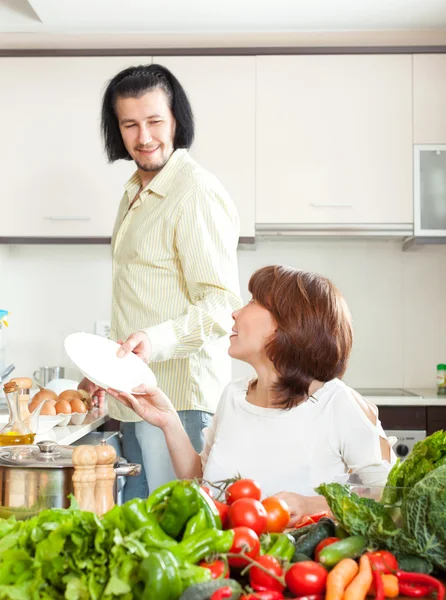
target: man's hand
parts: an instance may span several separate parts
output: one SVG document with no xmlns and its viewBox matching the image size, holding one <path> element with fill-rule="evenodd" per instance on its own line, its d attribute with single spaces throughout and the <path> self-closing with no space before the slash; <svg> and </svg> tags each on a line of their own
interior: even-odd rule
<svg viewBox="0 0 446 600">
<path fill-rule="evenodd" d="M 78 385 L 78 389 L 83 390 L 90 394 L 92 398 L 93 406 L 97 406 L 100 410 L 104 405 L 105 395 L 105 390 L 97 386 L 92 382 L 85 377 Z"/>
<path fill-rule="evenodd" d="M 121 358 L 132 352 L 138 356 L 142 360 L 146 363 L 149 363 L 152 353 L 152 348 L 150 340 L 147 334 L 141 331 L 137 331 L 129 336 L 126 342 L 117 341 L 121 344 L 121 348 L 117 351 L 117 356 Z"/>
</svg>

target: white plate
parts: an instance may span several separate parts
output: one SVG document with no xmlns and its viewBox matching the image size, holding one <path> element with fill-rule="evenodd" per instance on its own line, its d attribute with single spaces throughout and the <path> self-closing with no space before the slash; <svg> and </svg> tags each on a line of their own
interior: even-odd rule
<svg viewBox="0 0 446 600">
<path fill-rule="evenodd" d="M 133 389 L 143 383 L 152 387 L 156 386 L 156 377 L 149 367 L 140 359 L 132 353 L 123 358 L 117 358 L 117 352 L 120 347 L 117 343 L 97 335 L 82 332 L 69 335 L 64 342 L 66 353 L 87 378 L 101 388 L 107 389 L 108 387 L 131 393 Z"/>
</svg>

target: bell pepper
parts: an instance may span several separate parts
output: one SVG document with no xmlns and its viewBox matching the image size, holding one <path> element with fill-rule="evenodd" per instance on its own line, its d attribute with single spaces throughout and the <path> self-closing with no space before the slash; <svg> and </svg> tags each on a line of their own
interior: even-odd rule
<svg viewBox="0 0 446 600">
<path fill-rule="evenodd" d="M 162 530 L 156 518 L 153 514 L 148 514 L 149 519 L 146 526 L 142 530 L 141 540 L 147 548 L 152 548 L 165 549 L 170 550 L 177 547 L 178 543 Z"/>
<path fill-rule="evenodd" d="M 146 508 L 146 502 L 140 498 L 135 498 L 122 505 L 121 510 L 124 521 L 128 532 L 136 530 L 146 526 L 149 522 L 149 515 Z"/>
<path fill-rule="evenodd" d="M 198 493 L 198 486 L 190 481 L 184 480 L 177 482 L 173 489 L 166 508 L 160 520 L 160 526 L 167 534 L 174 538 L 178 536 L 184 527 L 189 518 L 197 513 L 199 508 Z"/>
<path fill-rule="evenodd" d="M 125 534 L 126 530 L 126 526 L 122 512 L 122 506 L 115 505 L 111 510 L 104 514 L 101 520 L 104 527 L 107 528 L 117 529 L 122 533 L 120 534 Z"/>
<path fill-rule="evenodd" d="M 224 531 L 216 529 L 208 529 L 199 532 L 180 542 L 173 551 L 176 557 L 181 561 L 187 562 L 195 564 L 212 553 L 226 553 L 231 549 L 234 538 L 234 530 L 228 530 Z"/>
<path fill-rule="evenodd" d="M 189 518 L 184 531 L 182 539 L 186 539 L 192 535 L 196 533 L 204 530 L 208 528 L 208 523 L 206 515 L 204 508 L 200 508 L 196 514 Z"/>
<path fill-rule="evenodd" d="M 293 542 L 292 537 L 286 534 L 282 533 L 277 536 L 277 539 L 274 540 L 272 546 L 267 550 L 266 554 L 270 555 L 283 560 L 290 561 L 293 556 L 295 551 L 295 547 Z"/>
<path fill-rule="evenodd" d="M 167 550 L 158 550 L 150 553 L 148 557 L 143 560 L 141 564 L 139 573 L 145 584 L 144 590 L 142 596 L 142 600 L 173 600 L 177 598 L 181 595 L 183 588 L 182 582 L 180 576 L 179 565 L 172 553 Z"/>
<path fill-rule="evenodd" d="M 152 492 L 149 496 L 146 501 L 146 508 L 148 512 L 151 512 L 155 506 L 163 502 L 167 498 L 171 496 L 173 489 L 177 483 L 176 479 L 161 486 Z"/>
</svg>

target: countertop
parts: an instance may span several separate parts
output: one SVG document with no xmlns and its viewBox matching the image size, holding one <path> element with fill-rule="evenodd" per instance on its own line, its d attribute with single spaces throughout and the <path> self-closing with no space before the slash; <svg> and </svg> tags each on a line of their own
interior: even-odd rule
<svg viewBox="0 0 446 600">
<path fill-rule="evenodd" d="M 94 409 L 88 413 L 82 425 L 77 426 L 55 427 L 47 433 L 35 436 L 35 442 L 46 440 L 56 441 L 60 445 L 68 445 L 72 444 L 89 433 L 95 430 L 109 419 L 108 414 L 108 409 L 105 407 L 101 409 Z"/>
<path fill-rule="evenodd" d="M 415 396 L 381 396 L 368 394 L 363 396 L 374 404 L 378 406 L 446 406 L 446 396 L 438 396 L 435 389 L 404 388 L 409 392 L 415 394 Z"/>
</svg>

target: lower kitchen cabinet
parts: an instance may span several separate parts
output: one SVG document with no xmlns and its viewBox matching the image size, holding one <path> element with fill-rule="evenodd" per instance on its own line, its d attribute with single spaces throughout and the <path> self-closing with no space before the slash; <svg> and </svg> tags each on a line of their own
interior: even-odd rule
<svg viewBox="0 0 446 600">
<path fill-rule="evenodd" d="M 446 430 L 446 406 L 379 406 L 379 417 L 385 431 L 399 430 L 406 431 L 426 431 L 428 436 L 436 431 L 443 429 Z"/>
</svg>

